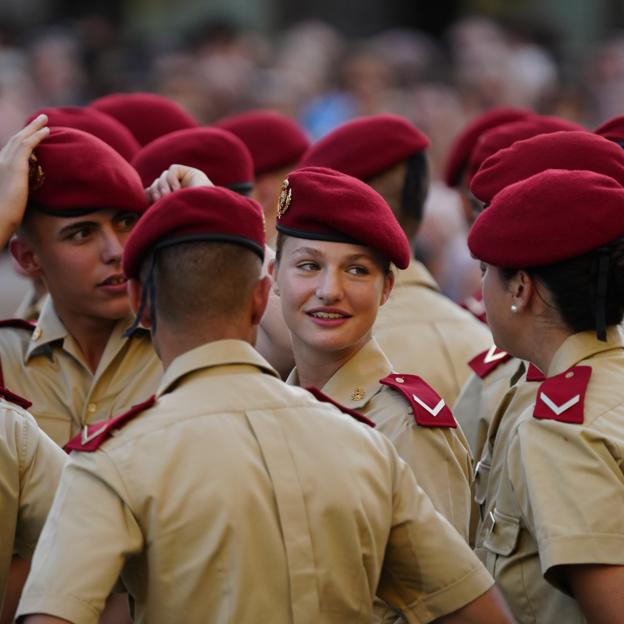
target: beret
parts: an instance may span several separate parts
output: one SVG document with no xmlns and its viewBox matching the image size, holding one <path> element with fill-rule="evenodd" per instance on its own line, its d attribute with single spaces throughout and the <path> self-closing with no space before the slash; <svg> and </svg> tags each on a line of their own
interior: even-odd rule
<svg viewBox="0 0 624 624">
<path fill-rule="evenodd" d="M 124 210 L 141 213 L 147 209 L 147 202 L 139 176 L 132 166 L 116 151 L 106 143 L 89 133 L 74 129 L 57 126 L 50 129 L 50 133 L 34 150 L 35 162 L 31 162 L 29 177 L 29 205 L 49 214 L 60 216 L 76 216 L 106 209 Z"/>
<path fill-rule="evenodd" d="M 604 138 L 585 131 L 564 131 L 538 135 L 529 139 L 518 141 L 506 148 L 500 150 L 485 160 L 471 181 L 470 188 L 473 196 L 488 205 L 494 196 L 507 186 L 547 169 L 587 170 L 608 175 L 624 186 L 624 151 L 618 146 Z"/>
<path fill-rule="evenodd" d="M 117 93 L 102 97 L 91 102 L 89 106 L 113 117 L 129 129 L 140 145 L 144 145 L 165 134 L 178 130 L 198 126 L 196 120 L 177 103 L 170 99 L 160 95 L 140 92 L 136 93 Z"/>
<path fill-rule="evenodd" d="M 149 208 L 137 223 L 126 242 L 123 257 L 123 270 L 128 278 L 136 278 L 139 274 L 142 262 L 152 250 L 190 241 L 207 241 L 230 242 L 249 248 L 263 260 L 265 239 L 264 232 L 264 220 L 261 206 L 255 201 L 223 187 L 208 187 L 204 186 L 178 190 L 165 196 L 153 204 Z"/>
<path fill-rule="evenodd" d="M 505 268 L 527 268 L 552 264 L 581 255 L 617 239 L 624 234 L 624 188 L 612 178 L 593 171 L 549 169 L 508 186 L 495 196 L 490 206 L 481 213 L 472 226 L 468 238 L 469 249 L 475 257 L 492 265 Z"/>
<path fill-rule="evenodd" d="M 381 114 L 360 118 L 343 124 L 312 145 L 303 156 L 299 164 L 300 167 L 313 166 L 328 167 L 358 178 L 365 180 L 386 170 L 416 153 L 425 150 L 430 144 L 428 138 L 405 119 L 397 115 Z"/>
<path fill-rule="evenodd" d="M 368 185 L 356 178 L 331 169 L 319 167 L 307 167 L 294 171 L 284 180 L 279 200 L 277 230 L 284 234 L 300 238 L 357 244 L 370 247 L 402 269 L 407 268 L 411 255 L 407 238 L 386 201 Z"/>
<path fill-rule="evenodd" d="M 254 110 L 224 118 L 215 123 L 216 127 L 222 128 L 231 132 L 240 138 L 250 151 L 254 164 L 255 176 L 296 164 L 309 146 L 309 141 L 302 129 L 290 118 L 282 114 L 267 110 Z"/>
<path fill-rule="evenodd" d="M 624 115 L 609 119 L 593 131 L 595 133 L 609 140 L 620 144 L 624 142 Z"/>
<path fill-rule="evenodd" d="M 542 134 L 564 131 L 584 131 L 586 130 L 577 124 L 552 116 L 539 116 L 535 115 L 529 119 L 502 124 L 483 133 L 479 138 L 470 156 L 466 172 L 469 183 L 482 163 L 490 156 L 494 154 L 499 150 L 508 147 L 518 140 L 527 139 Z"/>
<path fill-rule="evenodd" d="M 502 124 L 527 118 L 532 115 L 531 111 L 508 107 L 495 107 L 479 115 L 466 126 L 455 139 L 451 145 L 444 169 L 444 181 L 450 187 L 456 187 L 460 185 L 471 153 L 481 134 L 490 129 Z"/>
<path fill-rule="evenodd" d="M 228 131 L 215 128 L 190 128 L 169 133 L 143 146 L 131 162 L 140 175 L 143 184 L 146 188 L 165 170 L 174 163 L 187 165 L 203 171 L 215 185 L 229 187 L 235 190 L 251 190 L 253 183 L 253 163 L 248 150 L 240 139 Z"/>
<path fill-rule="evenodd" d="M 29 123 L 39 115 L 44 113 L 48 118 L 48 127 L 59 126 L 73 128 L 87 132 L 97 137 L 112 147 L 123 156 L 126 160 L 130 161 L 140 147 L 137 141 L 129 130 L 114 118 L 93 108 L 76 106 L 42 108 L 29 117 L 25 123 Z"/>
</svg>

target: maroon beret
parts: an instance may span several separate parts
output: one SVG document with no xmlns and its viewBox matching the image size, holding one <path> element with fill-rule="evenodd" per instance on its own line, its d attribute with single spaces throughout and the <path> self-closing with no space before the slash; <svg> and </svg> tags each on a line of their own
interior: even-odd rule
<svg viewBox="0 0 624 624">
<path fill-rule="evenodd" d="M 481 134 L 490 129 L 502 124 L 527 118 L 532 115 L 531 111 L 507 107 L 495 107 L 479 115 L 465 127 L 455 139 L 451 146 L 445 167 L 444 180 L 449 187 L 455 187 L 460 185 L 471 153 Z"/>
<path fill-rule="evenodd" d="M 604 138 L 585 131 L 564 131 L 535 136 L 529 139 L 518 141 L 487 158 L 471 181 L 470 190 L 475 197 L 488 205 L 494 196 L 507 186 L 547 169 L 588 170 L 610 176 L 624 186 L 624 151 L 618 146 Z"/>
<path fill-rule="evenodd" d="M 593 132 L 611 141 L 618 143 L 624 143 L 624 114 L 611 119 L 605 122 Z"/>
<path fill-rule="evenodd" d="M 222 187 L 209 187 L 204 186 L 184 189 L 168 194 L 150 206 L 132 231 L 124 248 L 123 261 L 123 270 L 128 278 L 138 278 L 142 262 L 152 250 L 190 241 L 205 241 L 230 242 L 249 248 L 263 260 L 265 239 L 263 212 L 261 206 L 255 201 Z"/>
<path fill-rule="evenodd" d="M 45 114 L 48 118 L 48 127 L 59 126 L 73 128 L 87 132 L 97 137 L 112 147 L 123 156 L 126 160 L 130 161 L 140 147 L 137 141 L 129 130 L 115 119 L 93 108 L 74 106 L 47 108 L 41 109 L 29 117 L 26 122 L 27 125 L 40 114 Z"/>
<path fill-rule="evenodd" d="M 254 164 L 254 170 L 256 176 L 296 164 L 309 146 L 309 141 L 302 129 L 290 118 L 282 114 L 267 110 L 255 110 L 223 118 L 214 124 L 217 127 L 230 131 L 241 139 L 250 151 Z"/>
<path fill-rule="evenodd" d="M 411 254 L 407 238 L 386 201 L 367 184 L 353 177 L 331 169 L 319 167 L 306 167 L 292 172 L 283 183 L 279 201 L 277 230 L 284 234 L 300 238 L 351 243 L 370 247 L 402 269 L 408 268 Z"/>
<path fill-rule="evenodd" d="M 198 126 L 196 120 L 177 103 L 170 99 L 156 94 L 140 93 L 117 93 L 102 97 L 92 102 L 89 106 L 107 114 L 113 117 L 129 129 L 140 145 L 144 145 L 161 136 L 174 131 Z"/>
<path fill-rule="evenodd" d="M 31 163 L 29 186 L 29 205 L 47 213 L 59 216 L 75 216 L 105 209 L 124 210 L 141 213 L 145 211 L 148 205 L 138 173 L 120 154 L 107 144 L 91 134 L 71 128 L 52 127 L 48 136 L 34 150 L 35 162 Z"/>
<path fill-rule="evenodd" d="M 592 171 L 549 169 L 507 187 L 495 196 L 490 206 L 481 213 L 471 228 L 468 238 L 468 245 L 474 257 L 493 265 L 506 268 L 527 268 L 551 264 L 581 255 L 624 236 L 624 188 L 612 178 Z"/>
<path fill-rule="evenodd" d="M 300 167 L 315 166 L 328 167 L 358 178 L 364 180 L 374 176 L 405 160 L 416 153 L 425 150 L 430 144 L 428 138 L 405 119 L 397 115 L 381 114 L 361 118 L 345 123 L 328 134 L 310 147 L 299 163 Z"/>
<path fill-rule="evenodd" d="M 565 131 L 586 131 L 582 126 L 554 116 L 540 116 L 534 115 L 530 119 L 502 124 L 483 133 L 479 138 L 470 156 L 466 172 L 468 182 L 470 182 L 479 169 L 480 165 L 489 157 L 501 149 L 508 147 L 517 141 L 527 139 L 542 134 Z"/>
<path fill-rule="evenodd" d="M 253 163 L 248 150 L 240 139 L 228 131 L 216 128 L 191 128 L 170 133 L 153 141 L 142 148 L 131 162 L 138 172 L 145 187 L 149 186 L 158 176 L 172 164 L 181 164 L 191 166 L 204 172 L 215 185 L 229 187 L 240 192 L 251 190 L 253 183 Z"/>
</svg>

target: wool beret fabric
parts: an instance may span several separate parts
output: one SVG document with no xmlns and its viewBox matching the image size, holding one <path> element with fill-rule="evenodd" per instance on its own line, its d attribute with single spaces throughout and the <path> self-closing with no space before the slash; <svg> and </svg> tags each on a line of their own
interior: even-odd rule
<svg viewBox="0 0 624 624">
<path fill-rule="evenodd" d="M 608 175 L 624 186 L 624 152 L 619 146 L 600 136 L 584 131 L 563 131 L 554 133 L 542 134 L 528 139 L 515 142 L 510 146 L 500 150 L 485 160 L 471 182 L 470 189 L 475 197 L 486 204 L 490 203 L 495 195 L 509 185 L 548 169 L 588 170 Z"/>
<path fill-rule="evenodd" d="M 452 143 L 446 162 L 443 176 L 446 184 L 450 187 L 456 187 L 460 185 L 472 151 L 482 133 L 501 124 L 528 118 L 533 114 L 531 111 L 508 107 L 495 107 L 479 115 L 468 124 L 459 134 Z"/>
<path fill-rule="evenodd" d="M 31 164 L 29 204 L 47 213 L 59 216 L 75 216 L 105 209 L 125 210 L 141 213 L 147 209 L 147 202 L 139 176 L 132 166 L 116 151 L 106 143 L 89 133 L 71 128 L 52 127 L 49 134 L 33 151 L 37 162 Z"/>
<path fill-rule="evenodd" d="M 130 131 L 122 124 L 112 117 L 93 108 L 76 106 L 66 106 L 68 107 L 43 108 L 29 117 L 26 122 L 27 125 L 40 114 L 45 114 L 48 118 L 48 127 L 59 126 L 72 128 L 84 131 L 94 135 L 112 147 L 123 156 L 129 162 L 141 147 Z"/>
<path fill-rule="evenodd" d="M 352 243 L 370 247 L 401 269 L 407 268 L 411 254 L 407 238 L 386 201 L 367 184 L 356 178 L 331 169 L 319 167 L 306 167 L 292 172 L 283 183 L 278 210 L 277 230 L 284 234 L 305 239 Z"/>
<path fill-rule="evenodd" d="M 510 185 L 495 196 L 490 206 L 481 213 L 471 228 L 468 238 L 469 249 L 475 257 L 492 265 L 505 268 L 528 268 L 552 264 L 581 255 L 613 241 L 624 235 L 624 188 L 612 178 L 592 171 L 550 169 Z"/>
<path fill-rule="evenodd" d="M 606 121 L 593 132 L 609 140 L 619 144 L 624 143 L 624 115 L 621 115 Z"/>
<path fill-rule="evenodd" d="M 328 167 L 358 178 L 364 180 L 374 176 L 405 160 L 416 153 L 425 150 L 430 144 L 429 139 L 404 118 L 396 115 L 382 114 L 360 118 L 343 124 L 312 145 L 299 162 L 300 167 L 313 166 Z"/>
<path fill-rule="evenodd" d="M 152 250 L 190 241 L 205 241 L 230 242 L 249 248 L 263 260 L 265 240 L 263 211 L 259 203 L 222 187 L 193 187 L 176 191 L 165 196 L 150 206 L 133 229 L 126 243 L 123 256 L 123 270 L 128 278 L 138 278 L 142 262 Z"/>
<path fill-rule="evenodd" d="M 534 115 L 530 119 L 502 124 L 482 134 L 479 138 L 471 154 L 466 171 L 466 175 L 469 183 L 477 172 L 484 161 L 499 150 L 508 147 L 517 141 L 527 139 L 542 134 L 565 131 L 586 131 L 580 125 L 552 116 L 540 116 Z"/>
<path fill-rule="evenodd" d="M 272 111 L 259 109 L 227 117 L 216 122 L 214 126 L 228 130 L 240 138 L 250 151 L 254 164 L 254 171 L 256 176 L 271 172 L 284 167 L 295 165 L 309 146 L 310 142 L 301 128 L 290 118 L 282 114 Z"/>
<path fill-rule="evenodd" d="M 132 161 L 141 178 L 143 184 L 146 188 L 165 170 L 172 164 L 181 164 L 191 166 L 204 172 L 216 186 L 236 187 L 232 190 L 250 190 L 253 183 L 253 163 L 249 151 L 240 139 L 228 131 L 216 128 L 191 128 L 173 132 L 157 139 L 142 148 Z"/>
<path fill-rule="evenodd" d="M 149 93 L 138 92 L 136 93 L 116 93 L 102 97 L 91 102 L 89 106 L 107 114 L 113 117 L 129 129 L 141 146 L 146 144 L 161 136 L 174 131 L 198 126 L 196 120 L 175 101 L 160 95 Z"/>
</svg>

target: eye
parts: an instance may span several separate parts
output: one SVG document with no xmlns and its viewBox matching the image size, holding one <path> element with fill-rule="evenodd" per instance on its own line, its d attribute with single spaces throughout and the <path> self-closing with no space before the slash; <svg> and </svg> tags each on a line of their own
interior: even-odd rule
<svg viewBox="0 0 624 624">
<path fill-rule="evenodd" d="M 92 228 L 88 227 L 81 227 L 68 233 L 66 239 L 75 242 L 82 242 L 86 240 L 90 236 L 92 232 Z"/>
<path fill-rule="evenodd" d="M 361 276 L 369 275 L 370 273 L 369 269 L 367 267 L 360 265 L 355 265 L 348 267 L 347 271 L 352 275 Z"/>
<path fill-rule="evenodd" d="M 481 275 L 484 276 L 487 269 L 487 265 L 483 262 L 480 262 L 479 267 L 480 267 Z"/>
<path fill-rule="evenodd" d="M 313 271 L 318 270 L 319 266 L 316 262 L 310 261 L 301 261 L 303 262 L 299 262 L 296 266 L 300 269 L 304 271 Z"/>
<path fill-rule="evenodd" d="M 130 231 L 136 223 L 138 219 L 138 214 L 129 212 L 118 216 L 115 220 L 115 224 L 118 229 L 123 232 Z"/>
</svg>

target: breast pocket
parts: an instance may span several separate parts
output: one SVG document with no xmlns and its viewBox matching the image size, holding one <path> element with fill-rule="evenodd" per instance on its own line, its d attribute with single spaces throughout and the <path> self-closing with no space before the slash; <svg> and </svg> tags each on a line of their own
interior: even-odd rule
<svg viewBox="0 0 624 624">
<path fill-rule="evenodd" d="M 484 542 L 484 547 L 493 554 L 507 557 L 514 553 L 516 549 L 520 532 L 520 521 L 518 518 L 505 514 L 494 508 L 488 515 L 486 519 L 486 536 Z"/>
</svg>

